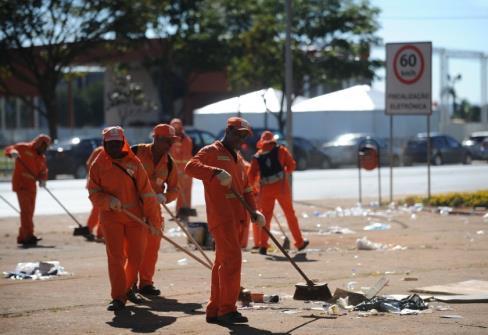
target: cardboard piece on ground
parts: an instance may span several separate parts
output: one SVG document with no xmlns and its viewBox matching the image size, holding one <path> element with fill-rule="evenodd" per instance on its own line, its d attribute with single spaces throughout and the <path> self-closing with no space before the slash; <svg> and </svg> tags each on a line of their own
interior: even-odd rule
<svg viewBox="0 0 488 335">
<path fill-rule="evenodd" d="M 369 300 L 376 296 L 387 284 L 389 281 L 389 279 L 383 276 L 377 281 L 373 287 L 372 287 L 366 292 L 365 297 Z"/>
<path fill-rule="evenodd" d="M 344 298 L 348 297 L 348 301 L 349 305 L 353 305 L 355 306 L 361 303 L 362 302 L 367 300 L 367 299 L 363 294 L 355 292 L 345 290 L 338 288 L 337 287 L 331 300 L 335 302 L 336 300 L 340 298 Z"/>
<path fill-rule="evenodd" d="M 488 295 L 488 281 L 474 280 L 462 281 L 464 282 L 451 283 L 443 285 L 437 285 L 418 288 L 412 289 L 411 292 L 420 293 L 425 293 L 445 295 Z"/>
</svg>

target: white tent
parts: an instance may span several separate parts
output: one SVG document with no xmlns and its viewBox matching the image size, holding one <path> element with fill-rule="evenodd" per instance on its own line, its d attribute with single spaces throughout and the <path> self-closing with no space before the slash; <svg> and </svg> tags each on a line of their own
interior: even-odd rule
<svg viewBox="0 0 488 335">
<path fill-rule="evenodd" d="M 269 88 L 248 93 L 240 96 L 227 99 L 205 106 L 194 111 L 194 127 L 204 129 L 217 134 L 225 127 L 226 120 L 230 117 L 240 114 L 245 119 L 250 122 L 253 127 L 264 127 L 266 117 L 269 128 L 277 128 L 276 118 L 268 112 L 265 116 L 266 111 L 275 113 L 279 112 L 283 93 L 279 90 Z M 297 97 L 294 102 L 295 104 L 304 101 L 304 97 Z M 286 106 L 286 98 L 283 105 Z"/>
<path fill-rule="evenodd" d="M 389 137 L 389 117 L 384 114 L 385 98 L 384 93 L 367 85 L 359 85 L 305 100 L 296 98 L 292 107 L 293 115 L 293 134 L 320 142 L 326 141 L 344 133 L 356 132 L 367 133 L 382 137 Z M 281 101 L 281 92 L 273 89 L 267 89 L 253 92 L 237 97 L 221 101 L 196 110 L 194 114 L 194 126 L 217 134 L 225 127 L 225 123 L 228 117 L 237 115 L 239 110 L 242 117 L 248 120 L 253 127 L 263 127 L 265 118 L 267 118 L 268 128 L 278 128 L 275 117 L 266 112 L 263 97 L 263 93 L 266 98 L 266 106 L 273 112 L 278 111 Z M 395 137 L 407 138 L 413 136 L 417 133 L 425 131 L 426 127 L 425 117 L 419 116 L 394 116 L 394 133 Z M 431 121 L 433 132 L 436 129 L 438 114 L 434 113 Z"/>
<path fill-rule="evenodd" d="M 334 111 L 361 111 L 384 110 L 385 97 L 383 92 L 373 89 L 367 85 L 359 85 L 323 95 L 303 101 L 294 105 L 292 109 L 295 112 L 311 112 Z"/>
</svg>

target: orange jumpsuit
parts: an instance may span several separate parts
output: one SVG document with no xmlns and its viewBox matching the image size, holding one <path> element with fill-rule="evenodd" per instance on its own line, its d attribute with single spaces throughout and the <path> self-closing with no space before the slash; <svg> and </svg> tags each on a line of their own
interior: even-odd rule
<svg viewBox="0 0 488 335">
<path fill-rule="evenodd" d="M 233 188 L 242 195 L 254 210 L 255 206 L 254 197 L 245 172 L 242 157 L 234 152 L 235 156 L 231 153 L 233 149 L 227 149 L 221 141 L 217 141 L 201 149 L 186 165 L 185 173 L 204 182 L 206 207 L 209 229 L 215 241 L 216 252 L 211 281 L 211 297 L 206 309 L 207 317 L 215 317 L 236 311 L 236 304 L 240 289 L 240 276 L 242 259 L 239 236 L 240 228 L 248 219 L 248 214 L 243 206 L 228 187 L 223 187 L 215 175 L 222 169 L 228 172 L 232 177 Z"/>
<path fill-rule="evenodd" d="M 137 146 L 137 155 L 145 169 L 150 181 L 152 188 L 155 193 L 163 193 L 166 198 L 166 203 L 174 201 L 178 194 L 178 176 L 175 166 L 168 172 L 168 163 L 169 155 L 163 155 L 160 160 L 155 166 L 153 159 L 151 148 L 152 144 L 141 144 Z M 161 241 L 160 237 L 152 235 L 148 232 L 146 249 L 144 255 L 143 261 L 139 270 L 139 287 L 141 288 L 147 285 L 152 285 Z M 166 184 L 166 193 L 165 191 Z"/>
<path fill-rule="evenodd" d="M 193 145 L 192 140 L 188 135 L 184 135 L 176 140 L 171 147 L 170 152 L 171 156 L 174 160 L 178 174 L 178 185 L 179 191 L 176 206 L 177 214 L 180 208 L 191 208 L 191 202 L 192 178 L 184 173 L 184 169 L 187 163 L 192 157 L 192 151 Z"/>
<path fill-rule="evenodd" d="M 245 249 L 247 247 L 249 236 L 249 226 L 251 223 L 250 217 L 241 227 L 240 232 L 240 237 L 239 239 L 241 244 L 241 248 Z M 253 238 L 255 247 L 259 246 L 260 242 L 260 232 L 260 228 L 256 223 L 252 223 Z M 259 184 L 255 183 L 251 185 L 253 190 L 253 194 L 256 196 L 259 192 Z M 243 159 L 244 169 L 247 175 L 250 169 L 250 163 Z"/>
<path fill-rule="evenodd" d="M 129 211 L 139 217 L 145 217 L 153 226 L 160 227 L 162 223 L 160 207 L 145 170 L 138 158 L 128 148 L 128 154 L 120 159 L 113 159 L 104 150 L 97 156 L 90 169 L 88 185 L 89 197 L 95 207 L 99 207 L 100 215 L 100 223 L 105 239 L 112 299 L 121 301 L 125 303 L 128 291 L 136 279 L 137 273 L 143 260 L 147 237 L 146 229 L 140 224 L 122 212 L 110 210 L 111 195 L 117 198 L 122 202 L 122 208 Z M 127 173 L 131 174 L 132 178 L 114 164 L 118 164 L 124 168 Z"/>
<path fill-rule="evenodd" d="M 298 248 L 302 247 L 304 243 L 292 202 L 292 197 L 291 190 L 286 175 L 295 170 L 296 162 L 284 146 L 278 146 L 278 161 L 282 168 L 283 172 L 280 177 L 270 179 L 269 182 L 260 177 L 260 166 L 256 157 L 264 153 L 271 151 L 276 144 L 274 143 L 268 143 L 263 146 L 252 160 L 249 175 L 251 184 L 260 178 L 260 193 L 259 197 L 261 210 L 266 219 L 266 226 L 269 231 L 275 203 L 276 199 L 281 207 L 284 213 L 290 230 L 294 239 L 294 245 Z M 260 247 L 267 248 L 269 236 L 260 228 Z"/>
<path fill-rule="evenodd" d="M 94 234 L 96 228 L 96 236 L 101 239 L 103 236 L 102 230 L 99 225 L 99 208 L 93 205 L 89 216 L 87 221 L 87 225 L 91 233 Z M 103 146 L 98 146 L 100 147 L 95 148 L 87 160 L 86 164 L 87 172 L 89 172 L 91 165 L 95 159 L 103 150 Z M 87 187 L 88 183 L 89 178 L 87 178 Z M 89 177 L 89 174 L 86 175 Z"/>
<path fill-rule="evenodd" d="M 5 153 L 8 157 L 12 152 L 16 151 L 20 154 L 16 161 L 12 181 L 12 190 L 17 193 L 20 209 L 20 226 L 17 239 L 17 243 L 21 243 L 34 236 L 33 214 L 34 214 L 37 189 L 36 180 L 47 180 L 48 173 L 45 155 L 39 155 L 35 148 L 39 137 L 30 142 L 20 143 L 9 146 L 5 149 Z"/>
</svg>

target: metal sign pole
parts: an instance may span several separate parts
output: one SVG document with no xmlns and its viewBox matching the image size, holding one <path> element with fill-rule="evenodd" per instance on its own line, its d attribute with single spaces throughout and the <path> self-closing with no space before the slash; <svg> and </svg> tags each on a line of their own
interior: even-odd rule
<svg viewBox="0 0 488 335">
<path fill-rule="evenodd" d="M 359 190 L 359 204 L 362 204 L 362 185 L 361 174 L 361 170 L 360 157 L 359 152 L 358 150 L 357 157 L 358 172 Z"/>
<path fill-rule="evenodd" d="M 379 144 L 376 142 L 378 165 L 377 170 L 378 168 L 378 195 L 379 199 L 378 204 L 380 207 L 382 203 L 381 190 L 381 157 Z"/>
<path fill-rule="evenodd" d="M 389 150 L 390 170 L 390 197 L 389 202 L 392 203 L 393 201 L 393 115 L 390 115 L 390 145 Z"/>
<path fill-rule="evenodd" d="M 428 200 L 430 200 L 431 196 L 431 147 L 430 126 L 430 115 L 431 114 L 427 115 L 427 162 L 428 188 L 428 193 L 427 191 L 428 196 Z"/>
</svg>

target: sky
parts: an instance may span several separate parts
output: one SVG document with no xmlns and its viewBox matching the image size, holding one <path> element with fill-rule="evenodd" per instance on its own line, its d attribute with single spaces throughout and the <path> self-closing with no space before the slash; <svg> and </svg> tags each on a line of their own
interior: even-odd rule
<svg viewBox="0 0 488 335">
<path fill-rule="evenodd" d="M 488 0 L 370 0 L 371 4 L 381 9 L 379 21 L 381 27 L 377 35 L 382 38 L 384 43 L 397 42 L 431 41 L 434 48 L 441 48 L 482 52 L 488 57 Z M 459 98 L 467 98 L 470 102 L 479 104 L 481 96 L 481 69 L 479 60 L 469 59 L 449 59 L 449 73 L 453 77 L 460 73 L 463 78 L 455 83 L 455 88 Z M 434 100 L 439 102 L 439 63 L 438 56 L 434 53 L 432 63 L 432 91 Z M 384 48 L 377 48 L 372 51 L 372 57 L 384 59 L 385 55 Z M 374 82 L 373 87 L 385 92 L 385 83 L 382 79 Z M 384 78 L 385 72 L 381 71 L 377 74 Z"/>
</svg>

